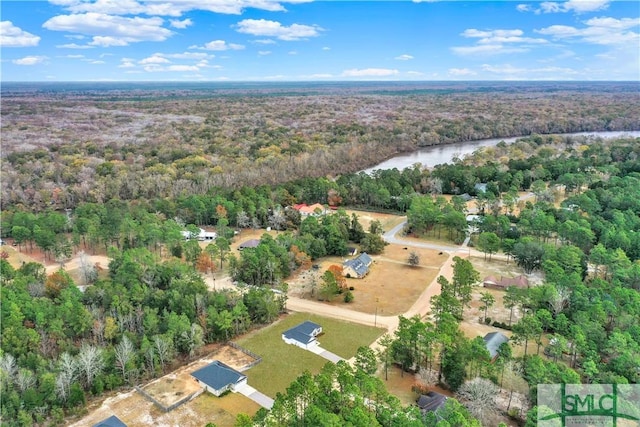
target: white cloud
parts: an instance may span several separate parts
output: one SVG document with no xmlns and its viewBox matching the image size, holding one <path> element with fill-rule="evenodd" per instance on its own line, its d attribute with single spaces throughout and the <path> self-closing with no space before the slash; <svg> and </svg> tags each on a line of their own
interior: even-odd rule
<svg viewBox="0 0 640 427">
<path fill-rule="evenodd" d="M 289 51 L 288 54 L 291 55 L 297 55 L 298 53 L 297 51 L 293 50 L 291 51 Z"/>
<path fill-rule="evenodd" d="M 188 19 L 180 20 L 171 20 L 169 21 L 171 26 L 175 28 L 182 29 L 184 29 L 194 24 L 192 20 L 187 18 Z"/>
<path fill-rule="evenodd" d="M 277 43 L 273 40 L 269 39 L 257 39 L 252 41 L 253 43 L 262 44 L 275 44 Z"/>
<path fill-rule="evenodd" d="M 393 58 L 397 60 L 402 60 L 404 61 L 414 59 L 414 57 L 410 55 L 406 54 L 403 54 Z"/>
<path fill-rule="evenodd" d="M 317 74 L 312 74 L 307 77 L 309 78 L 332 78 L 333 76 L 332 74 L 326 73 L 315 73 Z"/>
<path fill-rule="evenodd" d="M 324 51 L 328 51 L 332 49 L 330 47 L 326 47 L 326 46 L 321 49 Z"/>
<path fill-rule="evenodd" d="M 57 48 L 76 49 L 90 49 L 94 47 L 95 46 L 83 45 L 79 45 L 75 43 L 69 43 L 71 44 L 56 45 Z"/>
<path fill-rule="evenodd" d="M 258 51 L 258 55 L 260 56 L 264 56 L 269 55 L 273 52 L 270 51 Z"/>
<path fill-rule="evenodd" d="M 207 43 L 203 46 L 198 46 L 194 45 L 189 47 L 189 49 L 197 49 L 217 51 L 234 50 L 241 50 L 245 48 L 245 46 L 240 44 L 228 43 L 223 40 L 214 40 Z"/>
<path fill-rule="evenodd" d="M 624 18 L 618 19 L 607 17 L 593 18 L 583 22 L 586 26 L 582 28 L 578 28 L 564 25 L 554 25 L 534 31 L 540 34 L 547 35 L 559 40 L 576 40 L 592 44 L 605 45 L 636 46 L 636 50 L 640 40 L 640 34 L 631 30 L 631 29 L 640 25 L 640 19 L 636 18 Z"/>
<path fill-rule="evenodd" d="M 408 71 L 407 74 L 416 76 L 420 76 L 424 75 L 424 73 L 417 71 Z"/>
<path fill-rule="evenodd" d="M 64 7 L 68 10 L 75 13 L 85 13 L 90 12 L 105 13 L 113 15 L 120 15 L 143 14 L 159 16 L 181 16 L 186 12 L 193 10 L 202 10 L 217 13 L 240 15 L 246 8 L 252 8 L 275 12 L 276 11 L 287 11 L 282 3 L 302 3 L 310 0 L 232 0 L 148 0 L 144 1 L 128 0 L 97 0 L 93 1 L 81 0 L 50 0 L 50 2 Z"/>
<path fill-rule="evenodd" d="M 68 54 L 70 55 L 65 55 L 61 57 L 72 59 L 78 59 L 85 58 L 85 56 L 81 54 Z"/>
<path fill-rule="evenodd" d="M 396 69 L 370 68 L 365 69 L 349 69 L 345 71 L 341 74 L 346 77 L 383 77 L 396 75 L 400 72 Z"/>
<path fill-rule="evenodd" d="M 17 65 L 23 65 L 27 66 L 34 65 L 44 62 L 47 58 L 46 56 L 28 56 L 21 58 L 12 60 L 13 63 Z"/>
<path fill-rule="evenodd" d="M 0 46 L 5 47 L 24 47 L 37 46 L 41 38 L 37 36 L 25 31 L 18 27 L 14 26 L 11 21 L 2 21 L 0 24 Z"/>
<path fill-rule="evenodd" d="M 537 14 L 544 13 L 560 13 L 573 12 L 577 14 L 599 11 L 608 8 L 610 0 L 568 0 L 563 2 L 547 1 L 540 3 L 540 8 L 534 8 L 526 4 L 521 4 L 517 5 L 516 10 L 523 12 L 532 11 Z"/>
<path fill-rule="evenodd" d="M 117 67 L 122 68 L 133 68 L 137 66 L 133 63 L 134 60 L 130 58 L 121 58 L 121 64 Z"/>
<path fill-rule="evenodd" d="M 464 30 L 460 35 L 463 37 L 477 39 L 474 46 L 459 46 L 451 48 L 452 52 L 462 56 L 469 55 L 496 55 L 500 54 L 528 52 L 532 46 L 545 44 L 549 42 L 542 38 L 523 37 L 524 33 L 521 29 L 510 29 L 480 30 L 473 28 Z"/>
<path fill-rule="evenodd" d="M 105 61 L 99 60 L 90 60 L 89 63 L 92 64 L 105 64 Z"/>
<path fill-rule="evenodd" d="M 90 45 L 99 46 L 125 46 L 132 42 L 153 41 L 164 41 L 174 33 L 163 27 L 164 19 L 157 17 L 146 18 L 136 17 L 131 18 L 91 12 L 82 14 L 60 15 L 52 17 L 43 24 L 44 28 L 55 31 L 64 31 L 94 36 Z"/>
<path fill-rule="evenodd" d="M 185 59 L 192 59 L 196 60 L 209 59 L 214 59 L 216 55 L 203 52 L 182 52 L 184 53 L 163 54 L 157 53 L 153 55 L 168 57 L 166 58 Z"/>
<path fill-rule="evenodd" d="M 189 71 L 199 71 L 198 67 L 194 65 L 171 65 L 167 67 L 167 71 L 182 71 L 180 72 Z"/>
<path fill-rule="evenodd" d="M 467 68 L 451 68 L 447 71 L 449 75 L 458 77 L 459 76 L 470 76 L 478 74 L 474 71 Z"/>
<path fill-rule="evenodd" d="M 142 65 L 149 64 L 163 64 L 172 62 L 170 61 L 166 58 L 157 54 L 155 54 L 151 56 L 138 61 L 138 63 Z"/>
<path fill-rule="evenodd" d="M 251 34 L 257 36 L 275 37 L 278 39 L 286 41 L 294 41 L 304 39 L 310 37 L 316 37 L 323 29 L 316 25 L 311 25 L 293 24 L 287 27 L 283 25 L 279 22 L 262 19 L 257 20 L 253 19 L 246 19 L 239 22 L 236 27 L 238 32 L 242 33 Z"/>
<path fill-rule="evenodd" d="M 500 44 L 484 44 L 482 45 L 471 46 L 465 47 L 452 47 L 451 50 L 455 53 L 462 56 L 471 55 L 496 55 L 510 53 L 518 53 L 527 52 L 530 50 L 527 48 L 513 47 L 506 47 Z"/>
<path fill-rule="evenodd" d="M 523 31 L 519 29 L 507 30 L 497 30 L 483 31 L 475 29 L 467 29 L 460 35 L 467 38 L 480 38 L 476 43 L 483 44 L 521 43 L 536 44 L 547 43 L 547 40 L 539 38 L 522 37 Z"/>
<path fill-rule="evenodd" d="M 549 75 L 553 78 L 561 78 L 574 75 L 579 74 L 576 70 L 570 68 L 550 66 L 539 68 L 528 68 L 516 67 L 509 64 L 495 65 L 483 64 L 482 67 L 483 70 L 491 73 L 521 78 L 550 78 L 544 75 Z"/>
</svg>

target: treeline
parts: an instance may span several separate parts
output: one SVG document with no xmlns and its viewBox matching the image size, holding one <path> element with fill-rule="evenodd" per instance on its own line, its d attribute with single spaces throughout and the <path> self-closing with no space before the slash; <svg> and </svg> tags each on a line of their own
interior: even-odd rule
<svg viewBox="0 0 640 427">
<path fill-rule="evenodd" d="M 254 325 L 270 323 L 284 310 L 286 295 L 261 288 L 251 288 L 242 293 L 231 291 L 209 291 L 197 271 L 176 258 L 161 262 L 158 256 L 143 248 L 120 250 L 112 249 L 109 277 L 98 280 L 83 293 L 63 269 L 47 277 L 43 265 L 28 262 L 15 271 L 5 259 L 0 259 L 2 283 L 2 354 L 0 358 L 1 423 L 8 426 L 27 426 L 37 424 L 60 424 L 65 416 L 76 413 L 85 405 L 88 396 L 96 396 L 124 385 L 132 385 L 160 375 L 197 354 L 199 348 L 208 343 L 225 341 L 246 331 Z"/>
<path fill-rule="evenodd" d="M 2 164 L 2 207 L 21 204 L 34 210 L 42 210 L 53 205 L 59 208 L 74 208 L 84 202 L 102 202 L 115 198 L 126 200 L 182 197 L 189 194 L 205 195 L 215 188 L 238 188 L 256 183 L 277 184 L 304 177 L 317 177 L 350 173 L 372 166 L 397 153 L 412 151 L 420 147 L 479 139 L 538 134 L 640 129 L 640 105 L 634 90 L 611 90 L 569 87 L 565 90 L 528 87 L 525 94 L 489 88 L 471 90 L 380 95 L 350 95 L 236 96 L 195 99 L 184 98 L 102 101 L 83 99 L 73 92 L 55 95 L 54 102 L 43 95 L 33 97 L 3 96 L 2 127 L 4 160 Z"/>
<path fill-rule="evenodd" d="M 245 415 L 238 416 L 234 426 L 241 427 L 262 426 L 266 427 L 295 426 L 342 426 L 347 425 L 357 427 L 390 426 L 423 427 L 433 427 L 444 424 L 471 427 L 479 427 L 480 423 L 455 399 L 448 399 L 445 405 L 438 412 L 437 417 L 433 412 L 422 414 L 416 406 L 404 407 L 397 398 L 387 392 L 383 381 L 374 376 L 376 368 L 376 356 L 370 348 L 359 348 L 354 367 L 343 361 L 336 364 L 327 363 L 316 376 L 306 371 L 288 387 L 286 393 L 278 393 L 270 412 L 262 409 L 252 418 Z"/>
</svg>

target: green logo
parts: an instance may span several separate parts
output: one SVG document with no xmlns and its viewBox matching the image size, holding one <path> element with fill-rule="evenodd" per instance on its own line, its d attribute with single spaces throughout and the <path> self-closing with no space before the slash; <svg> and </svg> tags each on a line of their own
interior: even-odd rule
<svg viewBox="0 0 640 427">
<path fill-rule="evenodd" d="M 587 385 L 577 384 L 547 384 L 538 386 L 538 426 L 607 426 L 618 427 L 618 420 L 627 420 L 621 425 L 639 425 L 639 423 L 631 423 L 627 421 L 640 421 L 640 386 L 634 385 L 607 384 L 603 385 L 591 384 Z"/>
</svg>

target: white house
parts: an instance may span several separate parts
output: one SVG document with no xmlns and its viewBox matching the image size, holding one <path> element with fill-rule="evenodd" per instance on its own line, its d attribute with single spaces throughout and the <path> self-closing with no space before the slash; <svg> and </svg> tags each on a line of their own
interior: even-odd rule
<svg viewBox="0 0 640 427">
<path fill-rule="evenodd" d="M 316 338 L 320 334 L 322 333 L 322 326 L 310 321 L 306 321 L 282 333 L 282 339 L 288 344 L 292 344 L 307 350 L 315 346 L 320 345 Z"/>
<path fill-rule="evenodd" d="M 221 362 L 216 360 L 212 363 L 202 368 L 195 371 L 191 374 L 198 382 L 202 386 L 211 393 L 218 396 L 229 390 L 235 392 L 237 388 L 247 384 L 247 377 L 241 373 Z"/>
<path fill-rule="evenodd" d="M 215 232 L 205 231 L 204 229 L 200 228 L 198 234 L 194 235 L 195 234 L 188 231 L 181 231 L 182 236 L 187 240 L 194 238 L 200 241 L 212 241 L 216 239 L 217 237 L 217 233 Z"/>
<path fill-rule="evenodd" d="M 343 264 L 343 276 L 350 278 L 362 278 L 366 276 L 369 272 L 369 268 L 373 261 L 371 257 L 365 252 L 362 252 L 357 258 L 345 261 Z"/>
</svg>

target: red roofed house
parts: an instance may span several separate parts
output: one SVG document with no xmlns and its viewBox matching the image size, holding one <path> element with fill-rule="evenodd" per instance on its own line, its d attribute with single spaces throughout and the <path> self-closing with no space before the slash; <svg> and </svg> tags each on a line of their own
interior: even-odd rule
<svg viewBox="0 0 640 427">
<path fill-rule="evenodd" d="M 301 216 L 319 216 L 327 214 L 327 209 L 322 204 L 316 203 L 312 205 L 301 204 L 297 204 L 293 206 L 296 210 L 300 212 Z"/>
</svg>

